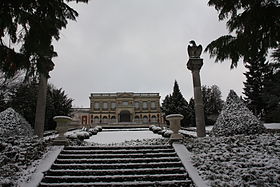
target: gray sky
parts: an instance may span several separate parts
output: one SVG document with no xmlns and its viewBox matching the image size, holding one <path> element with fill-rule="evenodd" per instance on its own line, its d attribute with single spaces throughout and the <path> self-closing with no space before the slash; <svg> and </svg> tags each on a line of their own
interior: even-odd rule
<svg viewBox="0 0 280 187">
<path fill-rule="evenodd" d="M 89 107 L 89 93 L 96 92 L 159 92 L 162 98 L 171 93 L 175 79 L 177 80 L 183 95 L 188 101 L 193 95 L 191 72 L 186 67 L 187 58 L 186 49 L 189 41 L 193 39 L 205 48 L 208 43 L 222 35 L 227 33 L 225 22 L 219 22 L 216 10 L 212 7 L 207 6 L 208 0 L 92 0 L 87 4 L 70 4 L 80 13 L 77 22 L 70 22 L 66 29 L 62 31 L 60 40 L 54 43 L 59 56 L 55 60 L 55 68 L 52 72 L 50 81 L 58 88 L 62 87 L 70 97 L 74 99 L 73 105 L 77 107 Z M 201 84 L 210 86 L 214 84 L 220 86 L 224 100 L 230 89 L 234 89 L 238 94 L 242 94 L 245 67 L 240 62 L 237 69 L 230 70 L 230 62 L 214 63 L 214 59 L 209 59 L 209 54 L 203 52 L 204 65 L 201 71 Z"/>
</svg>

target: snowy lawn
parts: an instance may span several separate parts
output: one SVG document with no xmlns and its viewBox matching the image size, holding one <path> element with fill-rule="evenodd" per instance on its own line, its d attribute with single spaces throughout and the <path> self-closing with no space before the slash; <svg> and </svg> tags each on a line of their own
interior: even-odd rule
<svg viewBox="0 0 280 187">
<path fill-rule="evenodd" d="M 179 131 L 183 134 L 187 134 L 195 137 L 197 136 L 196 131 L 196 127 L 190 127 L 185 129 L 188 129 L 186 130 L 181 130 Z M 264 126 L 268 129 L 280 129 L 280 123 L 265 123 Z M 212 130 L 213 126 L 206 126 L 205 128 L 208 132 Z"/>
<path fill-rule="evenodd" d="M 280 123 L 265 123 L 264 126 L 268 129 L 280 129 Z"/>
<path fill-rule="evenodd" d="M 207 181 L 210 186 L 268 186 L 266 187 L 275 186 L 280 186 L 280 133 L 264 134 L 266 133 L 258 135 L 247 135 L 249 136 L 240 135 L 225 137 L 216 137 L 194 138 L 187 138 L 183 141 L 189 151 L 190 150 L 193 154 L 192 160 L 200 175 Z"/>
<path fill-rule="evenodd" d="M 105 144 L 113 144 L 120 143 L 133 140 L 154 139 L 152 138 L 162 138 L 162 136 L 157 134 L 154 134 L 152 131 L 146 130 L 137 131 L 132 129 L 130 130 L 120 130 L 118 131 L 114 130 L 112 131 L 108 130 L 104 130 L 96 135 L 90 137 L 90 139 L 88 139 L 84 140 L 88 143 Z"/>
</svg>

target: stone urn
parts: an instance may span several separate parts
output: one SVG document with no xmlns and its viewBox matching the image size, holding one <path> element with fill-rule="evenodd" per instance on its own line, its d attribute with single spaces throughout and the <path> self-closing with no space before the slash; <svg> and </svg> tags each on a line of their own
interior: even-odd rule
<svg viewBox="0 0 280 187">
<path fill-rule="evenodd" d="M 65 131 L 66 133 L 69 127 L 68 124 L 74 120 L 70 117 L 66 116 L 55 116 L 53 119 L 57 124 L 56 130 L 58 131 L 59 135 L 54 141 L 54 145 L 68 145 L 68 141 L 67 139 L 64 135 Z"/>
<path fill-rule="evenodd" d="M 179 114 L 171 114 L 166 116 L 166 120 L 168 120 L 170 124 L 170 128 L 173 132 L 173 133 L 170 138 L 171 141 L 175 141 L 182 140 L 183 136 L 182 135 L 178 133 L 181 128 L 181 126 L 180 122 L 184 117 L 183 115 Z"/>
</svg>

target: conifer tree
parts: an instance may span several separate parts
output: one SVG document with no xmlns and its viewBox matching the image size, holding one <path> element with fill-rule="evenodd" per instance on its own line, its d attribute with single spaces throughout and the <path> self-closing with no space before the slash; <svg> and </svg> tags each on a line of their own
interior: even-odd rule
<svg viewBox="0 0 280 187">
<path fill-rule="evenodd" d="M 8 77 L 12 77 L 18 70 L 26 69 L 26 77 L 36 74 L 40 76 L 40 81 L 37 98 L 35 128 L 34 133 L 42 138 L 44 129 L 44 122 L 46 106 L 47 84 L 49 73 L 54 67 L 53 58 L 57 56 L 51 41 L 60 39 L 60 30 L 66 27 L 68 20 L 76 20 L 78 13 L 66 3 L 73 0 L 50 0 L 46 1 L 42 0 L 15 0 L 13 1 L 0 1 L 0 68 Z M 19 46 L 20 50 L 15 50 L 10 44 Z M 88 0 L 75 0 L 77 2 L 88 2 Z M 4 42 L 4 38 L 10 39 L 8 44 Z"/>
<path fill-rule="evenodd" d="M 16 90 L 11 93 L 10 98 L 8 105 L 14 109 L 24 117 L 28 121 L 30 125 L 34 128 L 34 124 L 36 105 L 36 99 L 38 92 L 38 82 L 32 81 L 31 83 L 25 84 L 20 85 Z M 73 99 L 69 98 L 62 89 L 63 88 L 58 89 L 51 85 L 48 85 L 47 97 L 46 104 L 46 111 L 45 124 L 44 128 L 48 130 L 54 130 L 57 124 L 53 121 L 53 117 L 57 115 L 70 115 L 72 104 Z"/>
<path fill-rule="evenodd" d="M 280 73 L 280 64 L 270 64 L 270 70 L 267 74 L 264 82 L 264 86 L 262 95 L 262 99 L 265 104 L 264 107 L 264 118 L 265 122 L 270 122 L 268 123 L 275 122 L 280 122 Z"/>
<path fill-rule="evenodd" d="M 226 100 L 225 106 L 223 107 L 222 111 L 219 116 L 210 133 L 210 135 L 217 136 L 231 136 L 239 134 L 253 134 L 262 133 L 266 130 L 265 129 L 264 125 L 259 121 L 257 117 L 253 115 L 253 114 L 246 106 L 233 90 L 230 90 L 230 92 Z"/>
<path fill-rule="evenodd" d="M 182 127 L 186 127 L 190 125 L 190 123 L 188 111 L 188 103 L 183 96 L 180 91 L 179 86 L 176 80 L 175 80 L 173 89 L 173 93 L 171 95 L 167 95 L 163 101 L 162 105 L 162 109 L 165 114 L 165 115 L 174 114 L 181 114 L 185 117 L 184 118 L 181 122 Z"/>
<path fill-rule="evenodd" d="M 195 111 L 194 105 L 195 106 L 194 100 L 192 97 L 189 101 L 188 108 L 188 117 L 190 121 L 190 123 L 192 127 L 196 127 Z"/>
<path fill-rule="evenodd" d="M 246 97 L 244 98 L 246 103 L 248 107 L 254 114 L 254 115 L 259 116 L 262 112 L 265 106 L 264 107 L 265 104 L 262 97 L 263 93 L 264 86 L 264 82 L 269 69 L 269 66 L 264 57 L 260 57 L 258 61 L 259 62 L 250 63 L 246 63 L 245 66 L 248 70 L 244 75 L 246 76 L 246 80 L 244 83 L 244 92 L 243 92 Z"/>
<path fill-rule="evenodd" d="M 217 85 L 213 85 L 210 87 L 204 85 L 203 87 L 202 85 L 202 94 L 204 107 L 205 123 L 207 125 L 213 125 L 215 122 L 216 117 L 217 117 L 222 109 L 223 105 L 223 101 L 221 98 L 221 92 L 218 86 Z"/>
</svg>

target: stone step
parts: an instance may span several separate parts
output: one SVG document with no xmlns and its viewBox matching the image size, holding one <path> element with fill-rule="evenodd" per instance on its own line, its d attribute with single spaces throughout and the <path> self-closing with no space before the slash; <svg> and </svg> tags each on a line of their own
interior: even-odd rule
<svg viewBox="0 0 280 187">
<path fill-rule="evenodd" d="M 177 157 L 160 157 L 156 158 L 121 158 L 115 159 L 117 158 L 97 159 L 83 159 L 85 158 L 79 159 L 75 159 L 71 158 L 67 159 L 56 159 L 55 163 L 57 164 L 76 163 L 96 163 L 130 163 L 141 162 L 145 163 L 154 162 L 166 162 L 179 161 L 181 160 Z"/>
<path fill-rule="evenodd" d="M 84 183 L 80 182 L 76 183 L 47 183 L 43 182 L 39 185 L 42 187 L 48 187 L 46 186 L 54 187 L 58 187 L 65 186 L 69 187 L 82 186 L 87 187 L 85 186 L 104 187 L 112 186 L 116 187 L 133 186 L 148 187 L 146 186 L 159 187 L 187 187 L 192 186 L 192 182 L 189 180 L 172 180 L 170 181 L 167 180 L 163 181 L 156 181 L 158 182 L 150 181 L 140 181 L 120 182 L 88 182 Z"/>
<path fill-rule="evenodd" d="M 64 147 L 64 150 L 109 150 L 115 150 L 126 149 L 124 150 L 133 149 L 139 149 L 137 150 L 146 149 L 164 149 L 166 148 L 170 149 L 174 149 L 170 146 L 168 145 L 145 145 L 141 146 L 70 146 Z"/>
<path fill-rule="evenodd" d="M 125 182 L 132 181 L 130 182 L 141 181 L 151 181 L 178 180 L 187 180 L 188 175 L 184 174 L 153 174 L 149 175 L 124 175 L 126 176 L 120 175 L 114 175 L 98 176 L 98 177 L 93 175 L 87 176 L 46 176 L 42 181 L 42 182 L 55 183 L 69 183 L 73 182 L 75 183 L 80 182 L 84 183 L 85 182 L 89 183 L 90 182 Z"/>
<path fill-rule="evenodd" d="M 82 164 L 58 164 L 54 163 L 51 167 L 51 169 L 93 169 L 117 169 L 136 168 L 163 168 L 174 167 L 178 167 L 182 166 L 182 163 L 178 161 L 176 162 L 158 162 L 144 163 L 138 162 L 140 163 L 124 163 L 106 164 L 86 164 L 88 163 Z"/>
<path fill-rule="evenodd" d="M 185 169 L 182 167 L 171 167 L 169 168 L 145 168 L 121 169 L 115 170 L 117 169 L 83 169 L 85 170 L 77 169 L 66 169 L 68 170 L 60 169 L 50 169 L 47 173 L 48 176 L 65 176 L 63 175 L 72 176 L 87 176 L 92 175 L 96 176 L 107 175 L 128 175 L 135 174 L 133 175 L 142 174 L 148 174 L 146 175 L 153 174 L 173 174 L 177 173 L 178 174 L 182 174 L 186 173 Z"/>
<path fill-rule="evenodd" d="M 174 149 L 140 149 L 117 149 L 119 150 L 114 149 L 96 150 L 86 150 L 88 149 L 83 150 L 79 149 L 80 150 L 62 150 L 61 154 L 121 154 L 136 153 L 140 153 L 138 152 L 145 153 L 159 153 L 170 152 L 174 152 Z"/>
<path fill-rule="evenodd" d="M 141 158 L 145 157 L 143 158 L 151 157 L 149 158 L 166 157 L 175 157 L 177 156 L 175 152 L 165 153 L 144 153 L 138 152 L 140 153 L 124 154 L 88 154 L 60 154 L 58 155 L 58 159 L 67 159 L 74 158 L 72 159 L 85 158 L 90 158 L 88 159 L 95 158 Z"/>
<path fill-rule="evenodd" d="M 46 172 L 44 177 L 39 186 L 146 186 L 152 186 L 156 187 L 167 186 L 192 186 L 193 184 L 188 175 L 182 163 L 174 149 L 170 146 L 164 146 L 161 145 L 157 146 L 97 146 L 66 146 L 58 156 L 54 164 L 52 165 L 50 170 Z"/>
</svg>

